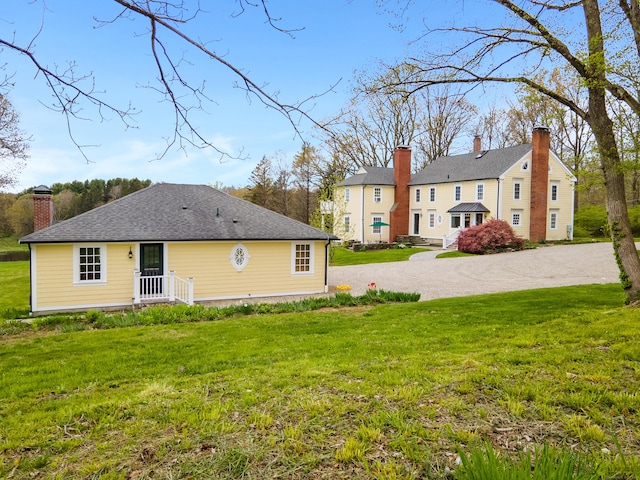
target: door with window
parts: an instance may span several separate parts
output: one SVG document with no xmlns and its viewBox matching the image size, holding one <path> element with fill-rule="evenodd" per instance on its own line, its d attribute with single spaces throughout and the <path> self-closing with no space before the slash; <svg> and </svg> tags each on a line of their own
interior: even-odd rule
<svg viewBox="0 0 640 480">
<path fill-rule="evenodd" d="M 152 244 L 140 244 L 140 256 L 141 290 L 141 294 L 162 294 L 164 290 L 163 280 L 162 275 L 164 274 L 163 247 L 163 243 L 156 243 Z M 145 277 L 160 277 L 158 278 L 143 278 Z"/>
<path fill-rule="evenodd" d="M 413 235 L 420 235 L 420 220 L 421 214 L 417 212 L 413 214 Z"/>
</svg>

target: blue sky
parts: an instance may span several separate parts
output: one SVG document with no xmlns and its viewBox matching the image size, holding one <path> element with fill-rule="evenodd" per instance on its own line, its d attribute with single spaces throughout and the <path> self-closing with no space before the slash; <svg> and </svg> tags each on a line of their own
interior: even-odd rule
<svg viewBox="0 0 640 480">
<path fill-rule="evenodd" d="M 0 38 L 15 38 L 17 43 L 25 46 L 44 25 L 35 42 L 35 52 L 42 63 L 60 68 L 73 60 L 79 73 L 93 73 L 101 98 L 121 108 L 131 103 L 139 112 L 134 118 L 134 128 L 127 129 L 113 114 L 107 113 L 104 121 L 88 106 L 81 114 L 90 120 L 74 120 L 71 127 L 77 142 L 86 146 L 87 163 L 69 138 L 65 117 L 43 106 L 50 103 L 52 95 L 27 59 L 7 50 L 2 52 L 2 63 L 15 84 L 8 96 L 21 116 L 21 128 L 32 136 L 29 166 L 22 172 L 16 192 L 30 186 L 96 178 L 133 177 L 155 181 L 190 183 L 217 183 L 244 187 L 253 168 L 262 157 L 279 155 L 291 160 L 303 142 L 280 114 L 246 98 L 244 92 L 233 88 L 234 78 L 223 67 L 172 41 L 177 56 L 186 55 L 185 74 L 197 84 L 205 78 L 208 94 L 214 101 L 192 117 L 202 133 L 222 150 L 249 157 L 244 160 L 221 159 L 215 151 L 190 148 L 186 153 L 172 148 L 161 160 L 153 161 L 164 148 L 164 138 L 172 134 L 172 109 L 146 86 L 156 78 L 144 21 L 122 19 L 99 28 L 95 18 L 108 21 L 120 10 L 111 0 L 46 0 L 46 10 L 39 1 L 4 0 L 0 20 Z M 400 20 L 377 7 L 375 0 L 274 0 L 269 3 L 272 15 L 281 19 L 282 28 L 305 28 L 288 37 L 265 24 L 262 10 L 250 7 L 243 15 L 233 18 L 239 4 L 231 0 L 200 0 L 204 8 L 214 8 L 187 29 L 191 35 L 211 42 L 209 46 L 260 84 L 267 84 L 267 90 L 277 90 L 283 102 L 294 102 L 322 92 L 338 82 L 336 89 L 310 103 L 310 114 L 319 120 L 335 114 L 348 101 L 355 70 L 374 71 L 381 60 L 391 64 L 425 47 L 410 43 L 420 35 L 424 16 L 433 24 L 447 23 L 458 14 L 481 10 L 486 1 L 424 1 L 413 7 L 411 16 L 401 20 L 404 29 L 392 28 Z M 307 140 L 317 143 L 309 122 L 299 125 Z"/>
</svg>

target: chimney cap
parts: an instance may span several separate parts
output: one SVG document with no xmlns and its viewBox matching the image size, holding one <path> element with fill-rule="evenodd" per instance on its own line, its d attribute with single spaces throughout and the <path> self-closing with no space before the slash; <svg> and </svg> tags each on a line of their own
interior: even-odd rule
<svg viewBox="0 0 640 480">
<path fill-rule="evenodd" d="M 396 146 L 396 149 L 406 150 L 410 150 L 411 149 L 410 145 L 402 144 Z"/>
<path fill-rule="evenodd" d="M 52 194 L 52 190 L 48 187 L 44 185 L 41 185 L 33 188 L 33 193 L 36 194 Z"/>
<path fill-rule="evenodd" d="M 535 125 L 533 129 L 534 131 L 539 130 L 550 131 L 550 128 L 548 126 L 542 125 Z"/>
</svg>

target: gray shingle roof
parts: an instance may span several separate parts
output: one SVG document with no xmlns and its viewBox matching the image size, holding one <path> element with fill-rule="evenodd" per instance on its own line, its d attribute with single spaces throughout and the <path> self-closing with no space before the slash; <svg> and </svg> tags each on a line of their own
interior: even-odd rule
<svg viewBox="0 0 640 480">
<path fill-rule="evenodd" d="M 363 166 L 361 169 L 365 171 L 365 173 L 357 173 L 345 179 L 341 184 L 343 186 L 366 185 L 395 185 L 394 174 L 394 168 Z"/>
<path fill-rule="evenodd" d="M 20 243 L 103 242 L 162 241 L 231 240 L 325 240 L 337 238 L 305 224 L 204 185 L 190 185 L 158 183 L 97 208 L 21 238 Z"/>
<path fill-rule="evenodd" d="M 461 213 L 482 212 L 489 212 L 491 211 L 480 202 L 471 202 L 469 203 L 461 203 L 453 207 L 446 212 L 451 213 Z"/>
<path fill-rule="evenodd" d="M 413 176 L 410 185 L 422 185 L 498 178 L 532 149 L 531 143 L 499 149 L 438 158 L 424 169 Z M 484 153 L 478 158 L 479 153 Z"/>
</svg>

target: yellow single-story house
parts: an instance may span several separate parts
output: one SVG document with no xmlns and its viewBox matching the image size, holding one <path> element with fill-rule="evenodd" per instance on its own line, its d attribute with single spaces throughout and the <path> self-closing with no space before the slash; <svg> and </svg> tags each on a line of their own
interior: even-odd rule
<svg viewBox="0 0 640 480">
<path fill-rule="evenodd" d="M 153 302 L 182 302 L 189 303 L 231 299 L 314 294 L 327 292 L 328 246 L 336 237 L 297 221 L 204 185 L 158 183 L 68 220 L 46 227 L 47 219 L 51 219 L 51 191 L 39 186 L 34 192 L 35 232 L 20 239 L 21 243 L 29 243 L 31 263 L 31 309 L 33 313 L 118 308 Z"/>
<path fill-rule="evenodd" d="M 411 163 L 405 148 L 394 156 L 394 168 L 372 169 L 376 178 L 359 173 L 348 178 L 335 189 L 334 204 L 335 231 L 344 238 L 364 242 L 379 241 L 371 231 L 353 226 L 372 224 L 375 218 L 389 219 L 389 227 L 382 235 L 382 241 L 396 241 L 397 235 L 407 235 L 431 243 L 441 243 L 445 247 L 454 242 L 460 230 L 492 218 L 506 220 L 518 235 L 532 241 L 553 241 L 573 238 L 575 176 L 549 148 L 550 136 L 548 128 L 536 127 L 532 134 L 532 143 L 499 149 L 483 150 L 477 137 L 472 153 L 438 158 L 422 170 L 412 175 L 405 174 Z M 381 188 L 390 199 L 374 212 L 371 207 L 371 190 Z"/>
</svg>

